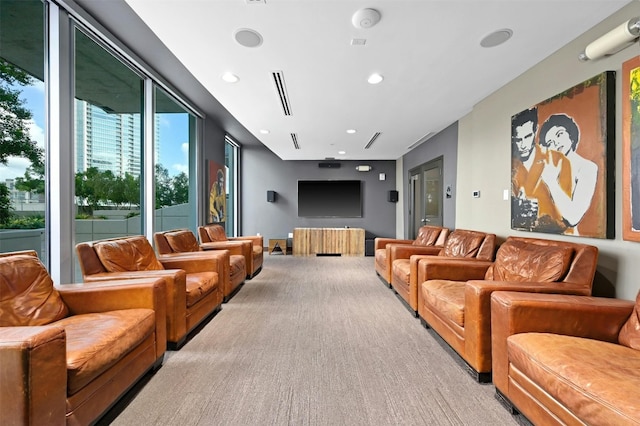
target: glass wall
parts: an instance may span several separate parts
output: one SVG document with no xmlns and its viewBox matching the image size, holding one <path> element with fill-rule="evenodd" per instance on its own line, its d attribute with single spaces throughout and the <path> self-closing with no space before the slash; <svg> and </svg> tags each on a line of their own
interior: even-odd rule
<svg viewBox="0 0 640 426">
<path fill-rule="evenodd" d="M 32 249 L 36 251 L 46 265 L 48 260 L 45 219 L 46 208 L 45 185 L 46 158 L 45 153 L 46 116 L 45 105 L 45 4 L 39 0 L 0 0 L 0 252 Z"/>
<path fill-rule="evenodd" d="M 79 242 L 130 235 L 142 234 L 141 197 L 141 179 L 143 144 L 143 78 L 109 51 L 76 27 L 75 34 L 74 66 L 75 76 L 74 122 L 75 162 L 75 204 L 76 208 L 75 243 Z"/>
<path fill-rule="evenodd" d="M 226 203 L 227 207 L 226 234 L 229 236 L 238 236 L 238 210 L 237 205 L 238 201 L 237 194 L 239 170 L 238 168 L 239 160 L 239 144 L 228 136 L 225 136 L 225 164 L 227 172 L 226 189 L 226 195 L 227 199 Z"/>
<path fill-rule="evenodd" d="M 182 228 L 189 228 L 189 219 L 192 209 L 189 200 L 189 190 L 190 152 L 195 146 L 196 137 L 192 123 L 196 120 L 177 100 L 156 86 L 155 90 L 154 126 L 155 182 L 155 203 L 156 215 L 154 225 L 154 232 Z"/>
</svg>

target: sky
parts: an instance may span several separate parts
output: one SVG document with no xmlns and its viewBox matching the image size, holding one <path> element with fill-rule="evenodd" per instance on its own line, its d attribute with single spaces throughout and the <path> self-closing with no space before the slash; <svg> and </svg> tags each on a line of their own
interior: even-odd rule
<svg viewBox="0 0 640 426">
<path fill-rule="evenodd" d="M 184 172 L 188 174 L 188 114 L 159 114 L 160 126 L 160 144 L 161 148 L 159 161 L 169 172 L 171 176 Z M 34 79 L 34 84 L 30 86 L 15 86 L 21 93 L 20 98 L 25 102 L 25 106 L 31 110 L 33 117 L 28 124 L 32 141 L 36 141 L 39 146 L 44 148 L 45 138 L 45 100 L 44 83 Z M 8 178 L 22 177 L 30 162 L 24 158 L 10 157 L 6 166 L 0 164 L 0 182 L 4 182 Z"/>
</svg>

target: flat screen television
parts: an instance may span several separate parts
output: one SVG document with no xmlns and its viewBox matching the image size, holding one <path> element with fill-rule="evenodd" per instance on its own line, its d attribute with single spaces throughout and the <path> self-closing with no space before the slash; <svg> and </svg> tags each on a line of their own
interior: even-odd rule
<svg viewBox="0 0 640 426">
<path fill-rule="evenodd" d="M 360 180 L 298 180 L 298 217 L 362 217 L 362 184 Z"/>
</svg>

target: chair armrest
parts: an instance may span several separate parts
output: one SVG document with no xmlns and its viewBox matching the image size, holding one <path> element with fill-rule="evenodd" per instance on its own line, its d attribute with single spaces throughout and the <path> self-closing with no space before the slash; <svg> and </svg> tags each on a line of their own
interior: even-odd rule
<svg viewBox="0 0 640 426">
<path fill-rule="evenodd" d="M 186 323 L 184 319 L 186 318 L 186 272 L 181 269 L 167 269 L 163 270 L 131 271 L 105 273 L 101 273 L 85 276 L 85 284 L 90 283 L 101 283 L 116 280 L 124 280 L 140 278 L 155 278 L 160 277 L 164 279 L 166 287 L 166 310 L 167 340 L 173 342 L 186 333 Z"/>
<path fill-rule="evenodd" d="M 380 249 L 385 248 L 389 244 L 402 244 L 411 245 L 414 241 L 415 240 L 402 239 L 384 238 L 382 237 L 378 237 L 374 239 L 374 249 Z"/>
<path fill-rule="evenodd" d="M 426 256 L 418 261 L 418 284 L 428 280 L 439 279 L 457 281 L 465 281 L 484 278 L 487 270 L 494 263 L 489 261 L 475 260 L 464 258 L 457 258 L 434 256 Z"/>
<path fill-rule="evenodd" d="M 200 246 L 204 251 L 221 250 L 228 250 L 230 255 L 241 255 L 246 256 L 252 252 L 251 243 L 247 241 L 219 241 L 217 242 L 213 242 L 201 243 Z"/>
<path fill-rule="evenodd" d="M 32 327 L 0 327 L 0 409 L 2 424 L 62 425 L 66 424 L 67 365 L 66 358 L 66 340 L 64 328 L 52 326 L 34 326 Z"/>
<path fill-rule="evenodd" d="M 229 237 L 227 238 L 231 241 L 250 241 L 254 247 L 255 246 L 263 247 L 263 236 L 239 236 L 237 237 Z"/>
<path fill-rule="evenodd" d="M 542 332 L 575 336 L 611 342 L 617 342 L 620 330 L 633 311 L 634 302 L 619 299 L 599 298 L 587 296 L 565 295 L 503 291 L 495 291 L 491 298 L 492 356 L 493 381 L 497 388 L 507 395 L 508 383 L 508 368 L 507 339 L 510 335 L 527 332 Z"/>
<path fill-rule="evenodd" d="M 442 249 L 442 247 L 428 246 L 411 245 L 397 244 L 391 244 L 386 246 L 391 259 L 391 261 L 399 259 L 409 259 L 413 255 L 438 255 Z"/>
<path fill-rule="evenodd" d="M 471 280 L 466 283 L 465 290 L 465 318 L 473 318 L 473 321 L 465 322 L 465 346 L 471 348 L 469 352 L 478 355 L 478 363 L 481 359 L 488 363 L 487 368 L 491 368 L 491 294 L 495 291 L 516 291 L 534 293 L 576 294 L 584 289 L 561 282 L 517 282 L 505 281 Z"/>
<path fill-rule="evenodd" d="M 212 250 L 214 251 L 186 253 L 177 253 L 159 256 L 158 259 L 166 269 L 183 269 L 187 274 L 191 273 L 206 272 L 221 272 L 222 267 L 222 263 L 225 259 L 225 255 L 224 251 Z"/>
</svg>

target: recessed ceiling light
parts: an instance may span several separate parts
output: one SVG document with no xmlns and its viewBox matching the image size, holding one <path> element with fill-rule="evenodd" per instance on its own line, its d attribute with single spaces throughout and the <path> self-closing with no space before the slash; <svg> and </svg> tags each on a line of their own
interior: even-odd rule
<svg viewBox="0 0 640 426">
<path fill-rule="evenodd" d="M 510 29 L 506 28 L 505 29 L 501 29 L 493 32 L 484 37 L 479 44 L 483 47 L 488 48 L 497 46 L 505 42 L 511 38 L 514 32 Z"/>
<path fill-rule="evenodd" d="M 247 47 L 251 48 L 260 46 L 262 44 L 263 40 L 262 36 L 255 30 L 243 28 L 236 31 L 234 35 L 235 40 L 241 45 Z"/>
<path fill-rule="evenodd" d="M 222 76 L 223 81 L 230 83 L 235 83 L 239 81 L 239 77 L 234 74 L 230 72 L 225 72 Z"/>
<path fill-rule="evenodd" d="M 338 151 L 339 156 L 340 155 L 342 155 L 346 154 L 346 151 Z"/>
<path fill-rule="evenodd" d="M 381 74 L 375 73 L 371 75 L 370 75 L 367 81 L 371 84 L 377 84 L 383 81 L 384 77 Z"/>
<path fill-rule="evenodd" d="M 259 131 L 261 134 L 265 134 L 265 135 L 270 133 L 271 132 L 267 129 L 262 129 Z"/>
<path fill-rule="evenodd" d="M 345 131 L 349 134 L 353 134 L 356 133 L 356 130 L 354 129 L 349 129 Z"/>
</svg>

